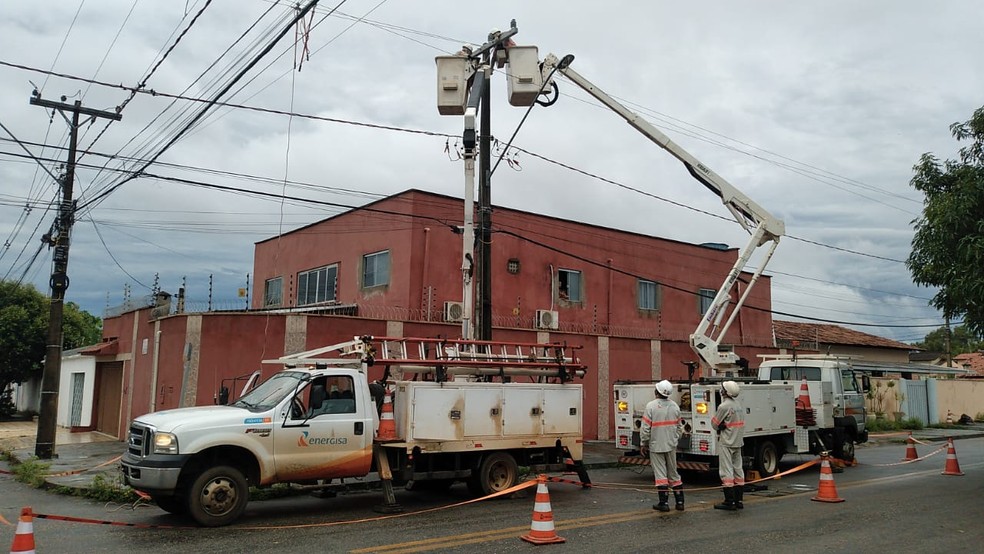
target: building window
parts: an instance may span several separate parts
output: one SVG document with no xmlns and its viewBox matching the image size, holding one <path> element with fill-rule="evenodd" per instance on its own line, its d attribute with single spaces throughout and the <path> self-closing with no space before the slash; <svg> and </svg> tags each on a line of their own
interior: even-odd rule
<svg viewBox="0 0 984 554">
<path fill-rule="evenodd" d="M 639 279 L 638 282 L 638 309 L 655 311 L 660 309 L 661 305 L 661 290 L 658 283 L 651 281 Z"/>
<path fill-rule="evenodd" d="M 390 254 L 388 250 L 365 255 L 363 257 L 363 275 L 362 284 L 363 288 L 381 286 L 389 284 L 390 264 Z"/>
<path fill-rule="evenodd" d="M 280 277 L 265 280 L 264 288 L 263 305 L 265 307 L 278 307 L 282 305 L 283 301 L 283 278 Z"/>
<path fill-rule="evenodd" d="M 298 273 L 297 298 L 297 305 L 300 306 L 328 302 L 336 300 L 337 275 L 337 264 Z"/>
<path fill-rule="evenodd" d="M 520 260 L 517 258 L 510 258 L 507 262 L 507 269 L 508 273 L 513 274 L 518 274 L 520 270 Z"/>
<path fill-rule="evenodd" d="M 582 285 L 581 272 L 573 270 L 561 269 L 558 272 L 558 282 L 559 280 L 558 293 L 559 299 L 571 302 L 582 302 Z"/>
<path fill-rule="evenodd" d="M 717 293 L 717 291 L 713 289 L 699 289 L 698 295 L 699 307 L 699 313 L 702 315 L 706 314 L 710 307 Z"/>
</svg>

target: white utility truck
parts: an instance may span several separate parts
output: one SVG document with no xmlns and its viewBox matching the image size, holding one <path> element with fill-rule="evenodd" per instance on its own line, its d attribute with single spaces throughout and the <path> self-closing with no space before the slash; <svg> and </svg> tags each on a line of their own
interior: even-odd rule
<svg viewBox="0 0 984 554">
<path fill-rule="evenodd" d="M 539 97 L 552 88 L 556 98 L 539 103 L 550 106 L 560 97 L 552 76 L 561 74 L 624 119 L 630 125 L 684 164 L 694 178 L 718 196 L 750 237 L 690 338 L 691 347 L 699 358 L 700 373 L 698 382 L 677 385 L 676 398 L 687 422 L 678 453 L 679 464 L 684 468 L 708 470 L 716 464 L 716 434 L 709 425 L 720 399 L 716 383 L 726 378 L 737 378 L 748 367 L 733 349 L 721 343 L 772 256 L 785 230 L 783 221 L 775 217 L 693 156 L 640 116 L 627 108 L 572 69 L 573 55 L 560 59 L 551 53 L 539 65 L 539 71 L 520 66 L 511 68 L 511 74 L 522 76 L 512 88 L 525 87 Z M 745 452 L 760 472 L 767 475 L 774 474 L 783 453 L 832 450 L 837 457 L 853 458 L 854 442 L 865 442 L 863 394 L 847 361 L 837 358 L 808 360 L 801 358 L 775 359 L 763 363 L 757 380 L 744 379 L 740 400 L 746 411 Z M 620 449 L 638 448 L 641 419 L 646 403 L 655 397 L 654 383 L 636 384 L 616 383 L 614 401 L 616 444 Z M 806 379 L 817 414 L 812 417 L 804 411 L 796 412 L 794 403 L 801 379 Z M 522 64 L 529 58 L 536 60 L 535 47 L 513 47 L 509 52 L 510 63 Z M 749 278 L 740 277 L 757 249 L 767 243 L 767 248 Z M 528 52 L 514 58 L 512 51 L 518 48 L 533 49 L 532 57 Z M 699 364 L 691 363 L 691 376 Z M 733 292 L 736 301 L 731 307 Z"/>
<path fill-rule="evenodd" d="M 516 485 L 520 465 L 535 471 L 575 470 L 586 487 L 590 481 L 582 463 L 582 386 L 571 382 L 585 373 L 585 368 L 570 351 L 573 347 L 560 343 L 529 344 L 466 340 L 357 337 L 351 341 L 264 362 L 282 364 L 286 367 L 229 405 L 182 408 L 143 415 L 131 422 L 126 450 L 121 461 L 126 484 L 148 494 L 166 511 L 188 515 L 204 527 L 226 525 L 241 516 L 249 497 L 248 487 L 287 482 L 311 486 L 378 473 L 385 498 L 380 511 L 399 511 L 392 484 L 407 484 L 408 488 L 445 487 L 461 479 L 474 494 L 487 495 Z M 369 366 L 384 367 L 383 379 L 371 383 L 367 376 Z"/>
<path fill-rule="evenodd" d="M 758 371 L 758 379 L 734 377 L 742 385 L 739 400 L 745 411 L 745 435 L 743 453 L 750 466 L 765 477 L 777 473 L 779 462 L 784 455 L 829 452 L 839 459 L 854 460 L 854 443 L 866 442 L 864 394 L 849 359 L 835 356 L 805 356 L 778 355 L 766 356 Z M 686 431 L 678 446 L 678 464 L 681 469 L 708 471 L 715 467 L 717 459 L 717 435 L 710 422 L 721 400 L 718 382 L 678 383 L 672 398 L 680 405 Z M 638 453 L 639 433 L 646 404 L 654 398 L 654 383 L 616 383 L 614 388 L 616 447 L 629 452 L 619 460 L 625 463 L 647 463 Z M 809 405 L 801 398 L 808 395 Z M 868 377 L 862 377 L 862 386 Z"/>
</svg>

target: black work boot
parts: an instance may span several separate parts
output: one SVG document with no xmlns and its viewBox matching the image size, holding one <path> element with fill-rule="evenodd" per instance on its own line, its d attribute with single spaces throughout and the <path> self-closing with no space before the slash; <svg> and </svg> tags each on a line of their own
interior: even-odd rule
<svg viewBox="0 0 984 554">
<path fill-rule="evenodd" d="M 670 510 L 668 503 L 668 498 L 669 494 L 665 487 L 660 487 L 658 490 L 659 503 L 653 505 L 653 509 L 662 512 L 669 512 Z"/>
<path fill-rule="evenodd" d="M 683 489 L 681 484 L 672 488 L 674 494 L 675 502 L 675 509 L 679 511 L 684 511 L 684 494 Z"/>
<path fill-rule="evenodd" d="M 738 509 L 744 509 L 743 500 L 743 492 L 744 486 L 734 486 L 734 493 L 735 507 Z"/>
<path fill-rule="evenodd" d="M 723 487 L 723 491 L 725 499 L 722 503 L 715 504 L 713 508 L 718 509 L 732 511 L 736 511 L 737 509 L 735 502 L 735 496 L 734 487 Z"/>
</svg>

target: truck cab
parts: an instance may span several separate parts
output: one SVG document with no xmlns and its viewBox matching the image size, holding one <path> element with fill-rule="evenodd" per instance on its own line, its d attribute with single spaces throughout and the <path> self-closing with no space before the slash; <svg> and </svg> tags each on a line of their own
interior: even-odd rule
<svg viewBox="0 0 984 554">
<path fill-rule="evenodd" d="M 358 369 L 331 368 L 318 370 L 296 369 L 279 372 L 230 405 L 174 409 L 143 415 L 130 424 L 126 451 L 121 460 L 125 480 L 128 485 L 151 495 L 161 508 L 173 513 L 188 514 L 203 526 L 223 525 L 237 518 L 245 508 L 249 496 L 248 487 L 281 482 L 301 482 L 323 479 L 363 476 L 370 471 L 374 433 L 377 427 L 378 415 L 364 375 Z"/>
<path fill-rule="evenodd" d="M 816 411 L 816 428 L 833 430 L 829 437 L 819 436 L 822 441 L 833 443 L 825 445 L 836 457 L 851 460 L 854 456 L 854 444 L 867 442 L 868 435 L 865 425 L 866 415 L 864 399 L 868 381 L 866 376 L 859 378 L 848 357 L 823 355 L 765 355 L 758 371 L 758 378 L 764 381 L 793 384 L 795 397 L 801 396 L 804 381 L 808 390 L 810 404 Z"/>
</svg>

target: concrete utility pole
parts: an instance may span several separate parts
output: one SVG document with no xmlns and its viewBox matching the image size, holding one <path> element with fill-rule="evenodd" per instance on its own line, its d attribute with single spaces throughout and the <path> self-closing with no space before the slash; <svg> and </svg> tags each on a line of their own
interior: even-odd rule
<svg viewBox="0 0 984 554">
<path fill-rule="evenodd" d="M 42 384 L 40 409 L 35 454 L 39 459 L 51 459 L 54 455 L 57 409 L 63 340 L 63 313 L 65 293 L 69 284 L 67 273 L 71 228 L 74 222 L 74 210 L 73 191 L 79 121 L 80 113 L 93 118 L 122 119 L 119 113 L 83 108 L 78 100 L 72 105 L 44 100 L 36 93 L 30 100 L 30 104 L 58 110 L 70 125 L 70 143 L 65 175 L 62 180 L 62 199 L 59 205 L 59 213 L 51 235 L 45 238 L 53 250 L 53 270 L 50 280 L 50 304 L 48 336 Z M 72 112 L 71 120 L 64 113 Z"/>
</svg>

